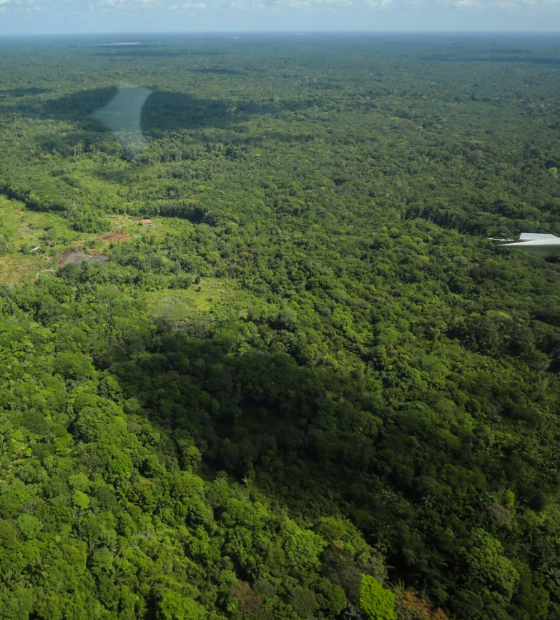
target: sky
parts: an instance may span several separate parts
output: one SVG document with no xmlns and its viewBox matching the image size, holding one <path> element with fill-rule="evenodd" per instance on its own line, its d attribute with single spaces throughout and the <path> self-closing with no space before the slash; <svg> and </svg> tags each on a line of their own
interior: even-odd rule
<svg viewBox="0 0 560 620">
<path fill-rule="evenodd" d="M 42 34 L 186 32 L 315 31 L 417 31 L 432 32 L 441 31 L 516 32 L 560 32 L 560 0 L 0 0 L 0 36 Z"/>
</svg>

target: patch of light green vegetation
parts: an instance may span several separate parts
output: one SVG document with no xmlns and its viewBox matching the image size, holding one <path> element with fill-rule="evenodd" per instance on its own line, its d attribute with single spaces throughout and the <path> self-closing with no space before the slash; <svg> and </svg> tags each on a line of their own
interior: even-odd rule
<svg viewBox="0 0 560 620">
<path fill-rule="evenodd" d="M 70 230 L 61 216 L 53 213 L 39 213 L 27 211 L 21 203 L 9 200 L 0 195 L 0 283 L 9 284 L 23 283 L 33 279 L 43 270 L 54 268 L 62 248 L 70 247 L 85 236 Z"/>
<path fill-rule="evenodd" d="M 241 290 L 236 282 L 228 279 L 210 278 L 205 278 L 185 290 L 164 290 L 149 292 L 146 295 L 149 310 L 152 315 L 172 322 L 188 322 L 198 318 L 210 321 L 229 316 L 246 316 L 252 301 L 252 296 Z"/>
</svg>

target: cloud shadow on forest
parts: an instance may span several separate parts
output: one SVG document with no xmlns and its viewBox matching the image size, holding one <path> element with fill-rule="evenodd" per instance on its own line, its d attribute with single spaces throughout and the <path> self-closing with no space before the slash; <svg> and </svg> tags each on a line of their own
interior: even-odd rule
<svg viewBox="0 0 560 620">
<path fill-rule="evenodd" d="M 159 133 L 166 131 L 193 130 L 209 127 L 223 128 L 242 123 L 255 116 L 271 114 L 277 111 L 272 103 L 249 102 L 241 103 L 229 100 L 211 99 L 202 99 L 193 94 L 163 91 L 152 88 L 152 93 L 145 102 L 141 116 L 141 129 L 147 136 L 158 137 Z M 37 115 L 76 123 L 81 129 L 100 132 L 102 125 L 92 117 L 93 113 L 107 105 L 116 95 L 119 89 L 115 86 L 92 89 L 74 93 L 42 103 L 41 107 L 32 106 L 30 112 Z"/>
<path fill-rule="evenodd" d="M 225 352 L 229 345 L 204 324 L 179 327 L 161 320 L 157 339 L 138 357 L 121 346 L 115 347 L 105 363 L 112 374 L 118 378 L 123 394 L 138 400 L 142 410 L 151 422 L 171 433 L 184 430 L 203 449 L 205 465 L 213 472 L 226 471 L 235 479 L 241 480 L 252 471 L 260 473 L 275 487 L 279 496 L 284 495 L 289 486 L 291 498 L 305 502 L 310 489 L 321 498 L 324 509 L 330 509 L 338 502 L 365 501 L 363 488 L 355 489 L 351 483 L 356 472 L 374 467 L 374 436 L 364 432 L 358 436 L 347 433 L 366 409 L 373 415 L 383 414 L 373 404 L 367 385 L 355 377 L 326 369 L 309 369 L 283 353 L 253 352 L 232 355 Z M 338 394 L 353 392 L 360 401 L 361 414 L 347 402 L 342 405 L 330 396 L 333 391 Z M 324 430 L 328 422 L 333 436 L 327 446 Z M 273 464 L 283 460 L 283 470 L 279 471 Z M 372 484 L 370 500 L 374 499 L 376 488 Z"/>
<path fill-rule="evenodd" d="M 35 87 L 20 87 L 18 88 L 6 89 L 0 90 L 0 98 L 3 99 L 16 98 L 20 98 L 28 96 L 34 96 L 50 92 L 50 89 L 41 88 Z"/>
</svg>

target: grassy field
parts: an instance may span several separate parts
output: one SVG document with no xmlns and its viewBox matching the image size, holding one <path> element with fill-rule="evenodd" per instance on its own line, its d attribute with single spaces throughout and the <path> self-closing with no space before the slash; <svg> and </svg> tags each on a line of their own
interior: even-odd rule
<svg viewBox="0 0 560 620">
<path fill-rule="evenodd" d="M 49 269 L 55 268 L 60 249 L 66 246 L 70 246 L 78 240 L 79 235 L 68 229 L 64 221 L 60 216 L 49 213 L 37 213 L 26 211 L 21 203 L 12 201 L 0 196 L 0 220 L 3 250 L 3 254 L 0 258 L 0 283 L 9 284 L 20 284 L 34 280 L 40 272 Z"/>
<path fill-rule="evenodd" d="M 169 290 L 149 292 L 146 296 L 149 309 L 153 315 L 174 322 L 189 322 L 202 319 L 211 321 L 230 312 L 238 314 L 244 310 L 243 305 L 247 307 L 247 295 L 239 296 L 239 291 L 233 281 L 215 278 L 206 278 L 186 290 Z"/>
</svg>

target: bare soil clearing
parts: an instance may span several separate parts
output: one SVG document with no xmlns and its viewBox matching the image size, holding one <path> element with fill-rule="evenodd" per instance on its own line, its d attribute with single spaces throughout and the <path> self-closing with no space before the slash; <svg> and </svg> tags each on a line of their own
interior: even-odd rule
<svg viewBox="0 0 560 620">
<path fill-rule="evenodd" d="M 132 239 L 130 235 L 122 231 L 115 231 L 117 232 L 110 233 L 96 238 L 96 241 L 104 241 L 113 243 L 126 242 L 130 241 Z"/>
<path fill-rule="evenodd" d="M 95 262 L 104 263 L 111 259 L 107 254 L 98 253 L 92 255 L 84 253 L 81 249 L 75 249 L 64 252 L 59 262 L 60 266 L 64 266 L 72 264 L 80 267 L 85 262 Z"/>
</svg>

